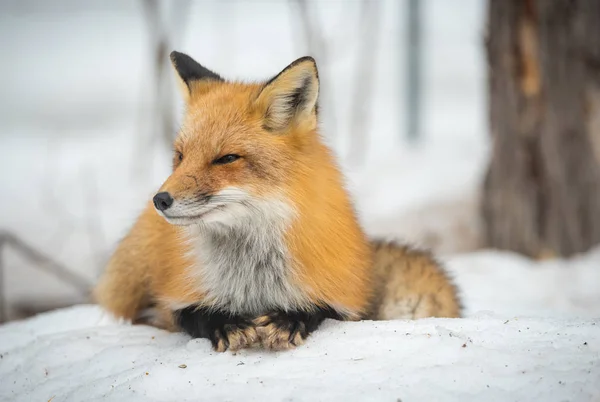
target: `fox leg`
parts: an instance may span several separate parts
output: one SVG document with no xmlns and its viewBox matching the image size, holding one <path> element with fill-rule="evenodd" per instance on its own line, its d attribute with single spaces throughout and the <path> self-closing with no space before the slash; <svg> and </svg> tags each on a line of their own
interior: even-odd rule
<svg viewBox="0 0 600 402">
<path fill-rule="evenodd" d="M 164 221 L 154 213 L 152 204 L 148 204 L 147 208 L 138 219 L 127 235 L 122 239 L 107 265 L 94 290 L 92 296 L 95 301 L 118 318 L 123 318 L 134 321 L 143 310 L 151 306 L 154 301 L 150 296 L 150 277 L 152 270 L 161 264 L 157 259 L 159 255 L 157 251 L 159 244 L 157 239 L 155 225 Z"/>
<path fill-rule="evenodd" d="M 148 281 L 147 267 L 144 258 L 140 252 L 130 245 L 131 235 L 124 239 L 113 255 L 92 293 L 92 299 L 118 318 L 122 318 L 133 321 L 142 310 L 150 305 L 151 300 L 148 294 Z"/>
<path fill-rule="evenodd" d="M 142 324 L 151 326 L 171 332 L 180 332 L 181 330 L 175 323 L 173 311 L 169 307 L 153 304 L 151 304 L 139 311 L 134 320 L 134 324 Z"/>
<path fill-rule="evenodd" d="M 147 287 L 146 280 L 141 276 L 133 274 L 123 274 L 113 267 L 109 266 L 93 291 L 93 299 L 105 309 L 111 313 L 116 317 L 134 321 L 140 312 L 151 303 L 147 293 Z"/>
</svg>

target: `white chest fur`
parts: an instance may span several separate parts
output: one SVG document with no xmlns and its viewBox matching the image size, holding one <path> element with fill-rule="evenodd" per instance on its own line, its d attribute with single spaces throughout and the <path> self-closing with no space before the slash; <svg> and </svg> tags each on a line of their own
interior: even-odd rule
<svg viewBox="0 0 600 402">
<path fill-rule="evenodd" d="M 293 272 L 289 254 L 283 238 L 285 228 L 291 216 L 289 208 L 281 203 L 266 203 L 244 210 L 242 205 L 238 211 L 228 210 L 228 217 L 219 217 L 220 221 L 210 222 L 195 229 L 192 238 L 197 266 L 192 268 L 199 284 L 199 290 L 206 296 L 204 303 L 237 314 L 259 315 L 277 309 L 288 310 L 304 306 L 307 302 L 307 295 L 293 281 Z M 223 225 L 223 219 L 228 220 Z"/>
</svg>

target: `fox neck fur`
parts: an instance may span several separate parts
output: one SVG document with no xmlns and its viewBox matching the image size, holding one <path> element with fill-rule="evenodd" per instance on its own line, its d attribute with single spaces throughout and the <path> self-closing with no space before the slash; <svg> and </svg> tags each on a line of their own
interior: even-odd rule
<svg viewBox="0 0 600 402">
<path fill-rule="evenodd" d="M 294 209 L 288 203 L 278 200 L 250 200 L 238 206 L 233 206 L 237 211 L 221 211 L 220 221 L 190 226 L 187 230 L 192 252 L 192 260 L 197 262 L 191 269 L 191 274 L 197 281 L 200 292 L 205 295 L 204 305 L 235 314 L 258 315 L 274 309 L 293 310 L 310 305 L 305 292 L 294 279 L 294 273 L 289 252 L 284 240 L 284 234 L 294 216 Z M 231 213 L 231 220 L 223 219 L 222 215 Z"/>
</svg>

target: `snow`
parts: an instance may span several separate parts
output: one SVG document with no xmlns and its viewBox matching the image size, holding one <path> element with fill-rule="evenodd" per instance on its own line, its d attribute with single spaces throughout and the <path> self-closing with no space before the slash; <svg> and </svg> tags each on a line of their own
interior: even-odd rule
<svg viewBox="0 0 600 402">
<path fill-rule="evenodd" d="M 362 400 L 401 401 L 422 400 L 466 401 L 472 400 L 501 401 L 511 400 L 586 401 L 600 397 L 600 322 L 574 319 L 529 318 L 518 316 L 507 318 L 485 313 L 462 319 L 426 319 L 413 321 L 363 322 L 344 323 L 328 320 L 308 340 L 306 344 L 292 351 L 278 352 L 247 350 L 234 354 L 212 352 L 209 341 L 165 332 L 151 327 L 120 324 L 111 320 L 95 306 L 79 306 L 38 316 L 25 322 L 8 324 L 0 329 L 0 400 L 50 400 L 54 401 L 139 400 L 171 401 L 202 400 L 328 400 L 349 401 Z"/>
<path fill-rule="evenodd" d="M 505 317 L 519 315 L 552 318 L 578 318 L 600 319 L 600 247 L 589 252 L 569 259 L 559 259 L 536 262 L 514 253 L 492 251 L 486 250 L 446 258 L 446 263 L 462 293 L 467 315 L 483 311 L 490 311 Z"/>
</svg>

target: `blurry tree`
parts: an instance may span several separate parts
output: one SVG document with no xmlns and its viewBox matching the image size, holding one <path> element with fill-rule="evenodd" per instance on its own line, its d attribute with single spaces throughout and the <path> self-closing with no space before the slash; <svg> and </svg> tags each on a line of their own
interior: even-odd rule
<svg viewBox="0 0 600 402">
<path fill-rule="evenodd" d="M 369 128 L 375 85 L 375 77 L 376 61 L 378 57 L 381 21 L 383 16 L 383 5 L 381 0 L 363 0 L 361 4 L 361 18 L 360 22 L 361 34 L 358 39 L 358 46 L 355 77 L 353 82 L 354 88 L 350 116 L 350 125 L 349 129 L 350 139 L 349 153 L 348 160 L 356 166 L 364 166 L 368 146 Z"/>
<path fill-rule="evenodd" d="M 600 242 L 600 0 L 489 0 L 487 52 L 489 64 L 490 127 L 493 141 L 491 160 L 483 188 L 482 211 L 485 227 L 484 234 L 488 246 L 516 251 L 533 257 L 566 256 L 585 251 Z"/>
<path fill-rule="evenodd" d="M 175 136 L 175 127 L 173 111 L 173 98 L 170 83 L 168 79 L 168 75 L 170 71 L 168 62 L 172 37 L 172 26 L 165 21 L 164 12 L 163 8 L 158 0 L 144 0 L 143 3 L 147 25 L 147 30 L 149 38 L 150 53 L 152 58 L 153 78 L 155 89 L 152 99 L 154 103 L 154 109 L 150 117 L 156 118 L 156 123 L 153 128 L 157 131 L 151 138 L 159 138 L 163 141 L 166 148 L 170 149 Z"/>
<path fill-rule="evenodd" d="M 328 137 L 333 139 L 337 132 L 336 125 L 333 90 L 329 84 L 334 80 L 330 79 L 331 47 L 325 37 L 315 4 L 306 0 L 290 0 L 290 4 L 297 8 L 292 12 L 296 12 L 301 26 L 308 53 L 314 57 L 319 65 L 320 86 L 319 102 L 327 109 L 327 113 L 329 117 L 326 121 L 322 122 Z"/>
<path fill-rule="evenodd" d="M 146 22 L 148 41 L 149 64 L 151 71 L 151 82 L 143 86 L 144 93 L 143 97 L 150 102 L 150 112 L 142 108 L 141 121 L 138 137 L 139 146 L 135 147 L 134 164 L 134 176 L 137 181 L 143 172 L 147 171 L 147 156 L 152 155 L 158 144 L 158 149 L 171 151 L 173 141 L 176 137 L 175 100 L 173 92 L 172 71 L 169 55 L 172 50 L 176 50 L 177 44 L 181 43 L 184 36 L 191 7 L 191 0 L 179 0 L 175 2 L 164 2 L 157 0 L 142 0 L 143 16 Z"/>
<path fill-rule="evenodd" d="M 320 122 L 328 141 L 335 142 L 339 137 L 334 95 L 333 78 L 330 74 L 332 64 L 346 56 L 352 48 L 356 47 L 356 55 L 354 64 L 355 76 L 353 82 L 352 101 L 350 106 L 348 159 L 354 166 L 362 166 L 365 162 L 368 145 L 368 126 L 370 121 L 374 87 L 376 65 L 378 56 L 381 23 L 383 18 L 383 0 L 362 0 L 359 4 L 359 21 L 348 23 L 353 20 L 352 14 L 339 16 L 343 27 L 348 26 L 352 29 L 341 29 L 340 37 L 326 37 L 324 26 L 319 17 L 317 1 L 301 0 L 289 0 L 294 21 L 298 20 L 307 52 L 315 58 L 319 66 L 320 86 L 319 103 L 325 111 L 326 118 Z M 345 7 L 346 10 L 352 11 L 352 7 Z"/>
<path fill-rule="evenodd" d="M 419 138 L 421 134 L 421 118 L 422 78 L 422 53 L 423 49 L 422 26 L 422 13 L 423 3 L 418 0 L 408 0 L 406 3 L 406 23 L 407 27 L 406 38 L 406 99 L 405 101 L 407 106 L 406 115 L 407 122 L 406 133 L 408 140 L 415 143 Z"/>
</svg>

